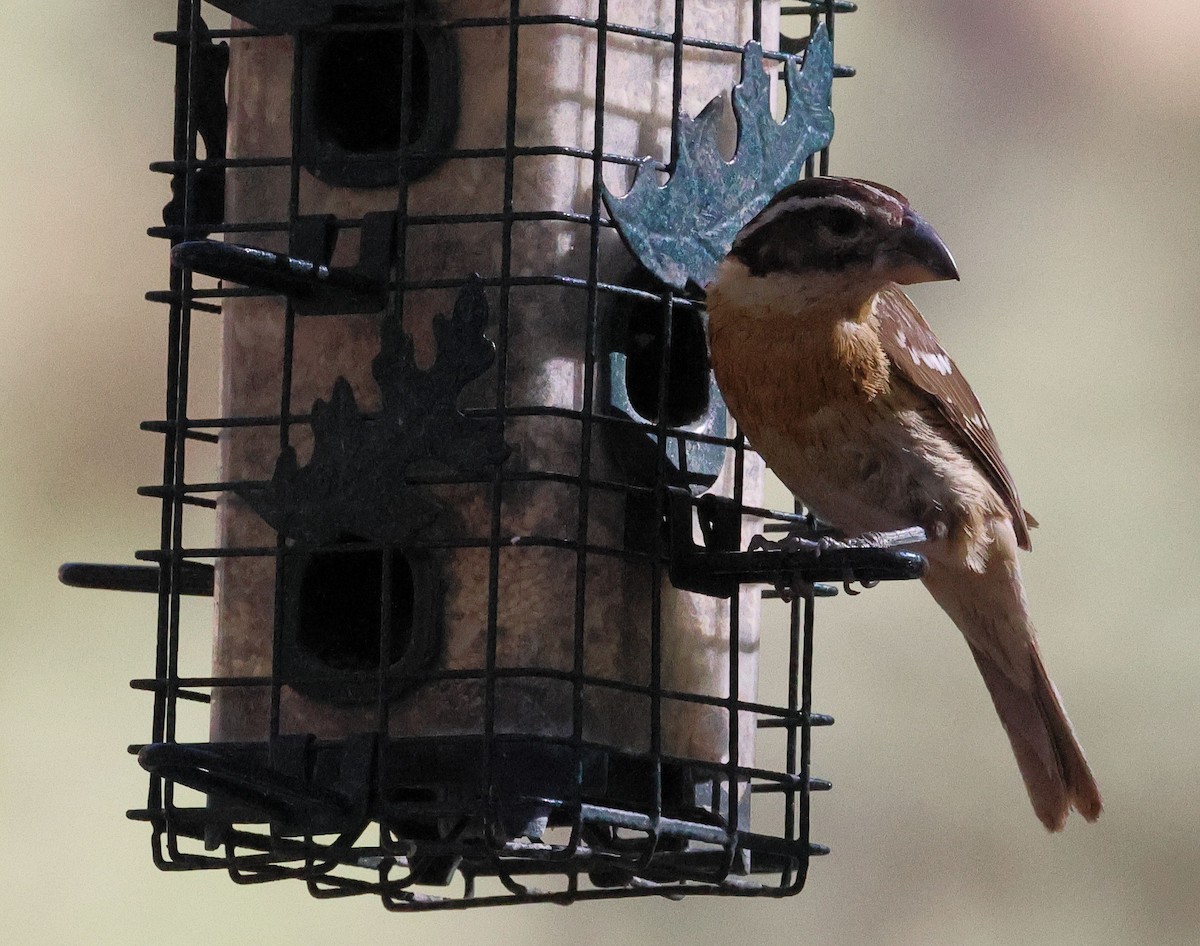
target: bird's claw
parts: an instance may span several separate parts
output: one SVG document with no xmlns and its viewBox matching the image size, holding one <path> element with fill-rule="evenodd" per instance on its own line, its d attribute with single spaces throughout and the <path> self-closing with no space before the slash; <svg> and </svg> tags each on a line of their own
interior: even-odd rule
<svg viewBox="0 0 1200 946">
<path fill-rule="evenodd" d="M 923 528 L 915 527 L 885 532 L 874 531 L 850 538 L 817 534 L 816 522 L 812 521 L 797 525 L 781 539 L 773 541 L 760 534 L 751 538 L 748 551 L 778 551 L 788 553 L 803 553 L 815 560 L 822 556 L 857 549 L 881 548 L 885 549 L 925 541 L 927 536 Z M 775 582 L 774 589 L 785 603 L 789 603 L 809 585 L 796 572 Z M 854 597 L 862 592 L 851 588 L 854 578 L 848 576 L 842 583 L 845 593 Z M 874 587 L 879 583 L 876 579 L 859 582 L 864 589 Z"/>
<path fill-rule="evenodd" d="M 778 551 L 787 553 L 804 552 L 813 555 L 819 555 L 821 551 L 821 540 L 811 538 L 806 529 L 802 528 L 793 530 L 777 541 L 771 540 L 762 535 L 756 535 L 751 539 L 748 547 L 748 551 Z"/>
<path fill-rule="evenodd" d="M 773 583 L 774 589 L 784 603 L 789 604 L 811 587 L 811 584 L 800 577 L 799 573 L 793 573 L 786 577 L 782 577 Z"/>
</svg>

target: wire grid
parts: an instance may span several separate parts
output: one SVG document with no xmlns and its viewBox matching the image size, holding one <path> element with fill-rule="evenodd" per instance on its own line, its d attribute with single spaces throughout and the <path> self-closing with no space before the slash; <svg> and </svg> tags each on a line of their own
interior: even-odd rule
<svg viewBox="0 0 1200 946">
<path fill-rule="evenodd" d="M 419 681 L 480 680 L 486 693 L 482 738 L 389 737 L 388 658 L 381 629 L 374 738 L 329 745 L 291 740 L 280 731 L 282 681 L 277 660 L 269 677 L 200 676 L 181 673 L 182 603 L 195 563 L 235 556 L 267 556 L 281 562 L 289 550 L 282 535 L 274 547 L 210 547 L 185 542 L 185 511 L 216 508 L 214 496 L 247 483 L 188 481 L 188 444 L 215 444 L 222 430 L 273 427 L 281 450 L 288 448 L 293 428 L 313 421 L 290 402 L 297 311 L 289 299 L 285 310 L 279 412 L 271 416 L 190 417 L 193 318 L 213 319 L 223 299 L 267 294 L 251 287 L 199 288 L 186 270 L 172 269 L 169 291 L 148 294 L 169 306 L 165 419 L 142 425 L 164 436 L 163 482 L 142 492 L 162 499 L 160 547 L 138 555 L 160 566 L 155 676 L 132 683 L 155 694 L 150 744 L 139 748 L 152 772 L 147 806 L 130 814 L 153 825 L 155 862 L 164 869 L 224 868 L 240 883 L 299 877 L 318 898 L 373 893 L 390 909 L 413 910 L 536 901 L 681 894 L 790 895 L 802 889 L 810 855 L 825 850 L 809 841 L 810 789 L 828 786 L 810 778 L 811 727 L 832 721 L 811 712 L 813 592 L 791 605 L 785 706 L 740 699 L 738 646 L 729 646 L 728 696 L 668 690 L 662 684 L 662 586 L 668 554 L 660 528 L 649 549 L 602 544 L 589 538 L 589 504 L 595 492 L 616 492 L 652 504 L 655 523 L 664 520 L 668 437 L 719 445 L 734 456 L 733 502 L 747 515 L 775 515 L 745 506 L 742 488 L 747 449 L 744 440 L 669 427 L 666 409 L 674 311 L 697 311 L 700 303 L 664 288 L 656 292 L 623 285 L 601 272 L 601 233 L 612 227 L 599 201 L 605 165 L 637 165 L 640 156 L 605 151 L 605 56 L 607 36 L 617 33 L 670 45 L 673 59 L 672 148 L 662 171 L 674 172 L 686 52 L 696 48 L 740 56 L 741 46 L 683 34 L 685 0 L 678 0 L 672 33 L 609 22 L 606 0 L 597 0 L 595 17 L 521 15 L 521 0 L 512 0 L 508 16 L 438 21 L 449 34 L 484 26 L 509 28 L 506 142 L 499 148 L 444 150 L 443 160 L 504 159 L 504 201 L 500 213 L 410 215 L 404 175 L 395 190 L 399 251 L 388 304 L 402 314 L 406 292 L 463 287 L 462 277 L 407 279 L 403 254 L 410 227 L 492 222 L 501 225 L 500 270 L 482 281 L 494 299 L 495 405 L 464 412 L 506 425 L 515 418 L 560 417 L 580 424 L 579 474 L 498 469 L 487 477 L 433 476 L 429 483 L 484 482 L 490 494 L 490 534 L 484 539 L 423 543 L 427 552 L 475 546 L 488 551 L 487 650 L 482 670 L 422 670 Z M 179 0 L 176 29 L 155 37 L 176 47 L 176 101 L 173 159 L 153 166 L 183 182 L 183 222 L 150 231 L 176 244 L 218 233 L 288 231 L 300 212 L 302 93 L 304 43 L 297 43 L 292 92 L 292 154 L 269 159 L 198 155 L 197 49 L 202 41 L 273 36 L 263 29 L 203 30 L 201 0 Z M 570 671 L 497 665 L 500 554 L 513 540 L 502 531 L 501 498 L 507 484 L 549 480 L 579 485 L 575 537 L 523 536 L 520 545 L 562 549 L 575 553 L 574 662 Z M 517 66 L 525 27 L 565 24 L 596 34 L 593 148 L 517 145 Z M 512 290 L 527 286 L 566 286 L 580 293 L 586 318 L 582 410 L 506 403 Z M 590 561 L 599 556 L 634 562 L 650 570 L 649 683 L 643 686 L 586 673 L 584 625 Z M 601 307 L 614 298 L 655 305 L 663 316 L 657 420 L 649 425 L 595 411 Z M 197 219 L 195 180 L 205 172 L 252 166 L 285 166 L 290 172 L 289 220 L 216 225 Z M 261 745 L 181 743 L 176 729 L 182 703 L 206 704 L 219 687 L 266 687 L 271 699 L 269 739 Z M 551 799 L 548 833 L 532 840 L 506 830 L 495 782 L 510 750 L 558 760 L 575 776 Z M 497 682 L 511 677 L 550 679 L 570 685 L 572 726 L 567 737 L 513 736 L 496 731 Z M 514 209 L 514 162 L 531 155 L 557 155 L 591 162 L 591 205 L 587 214 Z M 513 271 L 513 223 L 560 220 L 588 227 L 587 277 L 559 274 L 519 275 Z M 585 688 L 607 688 L 648 698 L 649 752 L 623 754 L 584 739 Z M 701 763 L 664 754 L 661 722 L 664 699 L 721 707 L 729 719 L 727 763 Z M 592 476 L 592 432 L 606 424 L 654 433 L 658 447 L 656 484 L 650 486 Z M 416 795 L 396 802 L 393 775 L 455 753 L 479 766 L 470 800 L 453 805 Z M 783 772 L 741 765 L 740 715 L 752 714 L 760 731 L 784 730 Z M 638 799 L 623 806 L 595 796 L 586 773 L 596 766 L 637 775 Z M 752 831 L 737 793 L 782 799 L 781 825 L 774 834 Z M 393 548 L 364 540 L 348 548 L 382 553 L 380 629 L 390 627 Z M 296 777 L 331 759 L 362 797 Z M 830 0 L 784 9 L 833 30 L 835 16 L 853 5 Z M 680 782 L 711 785 L 709 806 L 682 805 L 663 788 Z M 273 652 L 283 646 L 285 587 L 277 567 Z M 404 6 L 404 63 L 412 63 L 414 6 Z M 443 824 L 458 818 L 456 830 L 413 838 L 413 825 Z M 730 642 L 739 641 L 739 594 L 729 603 Z M 291 774 L 279 772 L 289 746 L 305 758 Z M 762 2 L 754 0 L 752 38 L 762 40 Z M 807 173 L 828 171 L 828 150 L 808 162 Z M 179 795 L 180 786 L 198 788 L 208 799 Z M 412 111 L 401 95 L 402 136 Z M 448 879 L 458 874 L 462 891 L 450 893 Z M 341 229 L 361 227 L 363 220 L 338 220 Z M 330 30 L 365 29 L 362 24 L 339 24 Z"/>
</svg>

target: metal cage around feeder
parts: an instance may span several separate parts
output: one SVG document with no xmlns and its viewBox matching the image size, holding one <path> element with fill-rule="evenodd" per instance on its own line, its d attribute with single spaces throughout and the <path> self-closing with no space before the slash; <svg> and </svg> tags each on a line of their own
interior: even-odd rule
<svg viewBox="0 0 1200 946">
<path fill-rule="evenodd" d="M 915 577 L 923 564 L 913 553 L 870 548 L 787 550 L 749 541 L 761 531 L 803 524 L 804 516 L 761 508 L 762 463 L 734 429 L 708 371 L 700 286 L 739 227 L 787 180 L 827 169 L 831 86 L 833 21 L 853 4 L 654 0 L 179 0 L 176 28 L 155 36 L 176 53 L 174 157 L 152 167 L 171 176 L 172 198 L 153 234 L 172 244 L 170 289 L 149 293 L 169 314 L 165 415 L 142 426 L 164 437 L 163 481 L 141 491 L 162 501 L 160 546 L 137 554 L 148 566 L 64 565 L 67 583 L 158 593 L 158 645 L 154 676 L 132 682 L 155 700 L 151 741 L 136 748 L 151 778 L 148 802 L 129 816 L 151 824 L 155 862 L 164 869 L 223 868 L 241 883 L 297 877 L 319 898 L 372 892 L 396 910 L 659 894 L 794 894 L 804 885 L 810 854 L 809 793 L 828 786 L 809 771 L 811 729 L 832 721 L 811 711 L 814 600 L 839 582 Z M 221 324 L 220 416 L 193 417 L 189 400 L 206 377 L 193 363 L 192 332 L 205 320 Z M 757 582 L 792 585 L 790 630 L 761 668 Z M 189 673 L 180 646 L 212 630 L 185 606 L 186 595 L 216 595 L 211 672 Z M 780 12 L 810 26 L 801 40 L 778 36 Z M 787 695 L 778 706 L 759 701 L 759 676 Z M 220 455 L 209 479 L 198 455 Z M 208 738 L 190 737 L 201 711 Z"/>
</svg>

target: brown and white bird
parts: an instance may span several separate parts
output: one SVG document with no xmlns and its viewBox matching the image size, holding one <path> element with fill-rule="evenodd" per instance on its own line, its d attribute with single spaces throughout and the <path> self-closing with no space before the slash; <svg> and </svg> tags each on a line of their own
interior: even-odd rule
<svg viewBox="0 0 1200 946">
<path fill-rule="evenodd" d="M 983 410 L 967 382 L 900 285 L 959 278 L 953 259 L 940 237 L 895 190 L 856 179 L 817 177 L 786 187 L 742 229 L 707 290 L 711 363 L 727 404 L 749 441 L 780 479 L 818 518 L 850 536 L 921 526 L 929 539 L 917 548 L 929 559 L 924 584 L 965 636 L 1011 744 L 1035 811 L 1049 831 L 1061 830 L 1072 807 L 1093 822 L 1103 809 L 1099 790 L 1037 647 L 1017 559 L 1017 549 L 1029 549 L 1032 518 L 1025 512 Z"/>
</svg>

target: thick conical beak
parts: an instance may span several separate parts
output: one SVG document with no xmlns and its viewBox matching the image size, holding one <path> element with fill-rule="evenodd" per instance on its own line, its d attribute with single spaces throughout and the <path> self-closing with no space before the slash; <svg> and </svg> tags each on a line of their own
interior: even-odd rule
<svg viewBox="0 0 1200 946">
<path fill-rule="evenodd" d="M 904 284 L 955 279 L 959 279 L 958 271 L 950 251 L 933 227 L 912 210 L 906 210 L 898 238 L 889 256 L 890 274 L 893 281 Z"/>
</svg>

